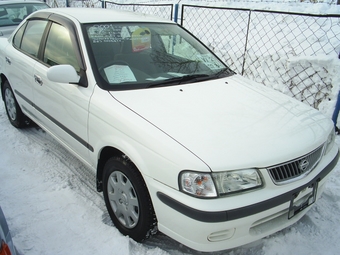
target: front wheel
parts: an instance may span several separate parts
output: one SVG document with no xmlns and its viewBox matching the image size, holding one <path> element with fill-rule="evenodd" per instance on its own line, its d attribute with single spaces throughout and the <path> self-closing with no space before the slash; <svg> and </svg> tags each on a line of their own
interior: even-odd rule
<svg viewBox="0 0 340 255">
<path fill-rule="evenodd" d="M 3 93 L 5 106 L 7 115 L 10 122 L 13 126 L 17 128 L 21 128 L 27 125 L 28 121 L 27 117 L 24 115 L 19 106 L 15 98 L 14 94 L 10 85 L 8 81 L 5 81 L 3 89 Z"/>
<path fill-rule="evenodd" d="M 107 161 L 104 167 L 103 184 L 104 189 L 103 190 L 105 203 L 110 216 L 114 224 L 121 233 L 129 236 L 136 241 L 140 242 L 146 239 L 151 235 L 157 232 L 157 222 L 150 196 L 144 181 L 140 173 L 130 160 L 119 157 L 113 157 Z"/>
</svg>

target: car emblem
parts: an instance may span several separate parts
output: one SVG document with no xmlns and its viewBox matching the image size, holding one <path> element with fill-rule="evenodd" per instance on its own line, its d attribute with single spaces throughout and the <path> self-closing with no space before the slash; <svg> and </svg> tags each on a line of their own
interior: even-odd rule
<svg viewBox="0 0 340 255">
<path fill-rule="evenodd" d="M 309 161 L 305 159 L 304 159 L 300 161 L 299 164 L 299 169 L 303 172 L 305 172 L 307 169 L 309 165 Z"/>
</svg>

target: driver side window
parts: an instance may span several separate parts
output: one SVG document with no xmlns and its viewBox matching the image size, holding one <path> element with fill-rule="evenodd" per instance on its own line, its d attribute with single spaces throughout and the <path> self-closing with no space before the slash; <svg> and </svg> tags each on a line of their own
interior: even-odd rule
<svg viewBox="0 0 340 255">
<path fill-rule="evenodd" d="M 77 72 L 81 71 L 80 70 L 75 52 L 69 32 L 66 28 L 58 24 L 53 23 L 50 30 L 46 43 L 46 47 L 45 48 L 43 61 L 50 66 L 64 64 L 68 64 L 74 67 Z"/>
</svg>

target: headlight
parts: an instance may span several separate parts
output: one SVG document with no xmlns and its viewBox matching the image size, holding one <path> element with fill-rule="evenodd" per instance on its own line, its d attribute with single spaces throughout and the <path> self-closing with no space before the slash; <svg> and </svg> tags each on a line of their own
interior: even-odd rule
<svg viewBox="0 0 340 255">
<path fill-rule="evenodd" d="M 180 189 L 184 192 L 197 197 L 204 198 L 211 198 L 226 195 L 230 193 L 248 190 L 262 186 L 262 181 L 260 176 L 257 170 L 253 169 L 248 169 L 242 170 L 229 171 L 217 173 L 204 173 L 189 171 L 184 171 L 180 173 L 179 179 Z"/>
<path fill-rule="evenodd" d="M 212 175 L 217 187 L 218 193 L 221 196 L 231 193 L 236 192 L 247 190 L 255 188 L 262 186 L 262 181 L 260 175 L 256 169 L 246 169 L 244 170 L 240 170 L 230 171 L 218 173 L 213 173 Z"/>
<path fill-rule="evenodd" d="M 335 140 L 335 135 L 336 137 L 335 131 L 333 128 L 331 132 L 329 135 L 325 145 L 326 146 L 325 153 L 326 154 L 330 151 L 334 144 Z"/>
</svg>

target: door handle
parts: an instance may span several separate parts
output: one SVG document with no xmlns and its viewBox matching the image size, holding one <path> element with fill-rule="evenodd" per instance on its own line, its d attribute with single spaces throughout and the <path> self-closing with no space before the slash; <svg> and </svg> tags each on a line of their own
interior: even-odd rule
<svg viewBox="0 0 340 255">
<path fill-rule="evenodd" d="M 11 65 L 11 61 L 9 57 L 5 57 L 5 60 L 7 64 Z"/>
<path fill-rule="evenodd" d="M 43 84 L 43 82 L 40 76 L 36 75 L 34 75 L 34 79 L 36 83 L 38 83 L 41 87 Z"/>
</svg>

